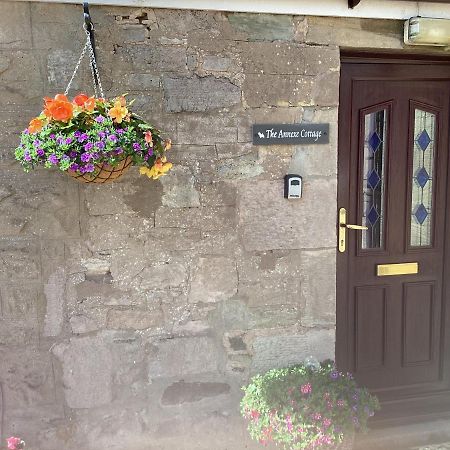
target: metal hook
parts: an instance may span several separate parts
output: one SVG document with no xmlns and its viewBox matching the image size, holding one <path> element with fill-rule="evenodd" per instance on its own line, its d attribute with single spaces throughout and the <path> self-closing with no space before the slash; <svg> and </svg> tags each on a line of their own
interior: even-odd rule
<svg viewBox="0 0 450 450">
<path fill-rule="evenodd" d="M 93 25 L 89 10 L 89 6 L 88 1 L 84 1 L 83 4 L 84 15 L 85 25 L 88 31 L 94 30 L 93 29 Z"/>
</svg>

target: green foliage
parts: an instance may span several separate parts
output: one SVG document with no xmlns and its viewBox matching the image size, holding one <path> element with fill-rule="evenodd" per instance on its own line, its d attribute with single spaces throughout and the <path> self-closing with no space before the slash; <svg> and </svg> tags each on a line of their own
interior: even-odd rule
<svg viewBox="0 0 450 450">
<path fill-rule="evenodd" d="M 358 387 L 351 374 L 337 371 L 333 362 L 328 360 L 323 362 L 316 368 L 305 365 L 298 365 L 287 368 L 271 370 L 263 375 L 255 375 L 244 389 L 245 394 L 241 403 L 241 413 L 248 422 L 248 429 L 252 438 L 263 444 L 274 442 L 288 449 L 313 449 L 321 447 L 332 448 L 343 440 L 345 434 L 367 430 L 367 421 L 379 407 L 378 399 L 365 389 Z"/>
</svg>

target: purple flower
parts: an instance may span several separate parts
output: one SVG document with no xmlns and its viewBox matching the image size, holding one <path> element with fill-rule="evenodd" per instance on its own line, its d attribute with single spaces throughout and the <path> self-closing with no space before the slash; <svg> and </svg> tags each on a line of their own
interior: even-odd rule
<svg viewBox="0 0 450 450">
<path fill-rule="evenodd" d="M 335 371 L 331 372 L 330 376 L 332 380 L 337 380 L 339 377 L 339 373 L 338 371 Z"/>
<path fill-rule="evenodd" d="M 91 150 L 93 148 L 94 144 L 90 142 L 86 143 L 84 146 L 84 150 L 87 151 Z"/>
<path fill-rule="evenodd" d="M 96 117 L 95 120 L 98 123 L 103 123 L 105 121 L 105 117 L 101 115 L 100 115 Z"/>
<path fill-rule="evenodd" d="M 77 130 L 76 132 L 75 130 L 74 137 L 78 138 L 79 137 L 80 137 L 82 133 L 80 132 L 82 131 Z"/>
<path fill-rule="evenodd" d="M 59 136 L 56 140 L 59 145 L 62 145 L 64 142 L 64 138 L 60 137 Z"/>
<path fill-rule="evenodd" d="M 32 159 L 30 154 L 28 153 L 30 152 L 26 152 L 25 151 L 24 156 L 25 161 L 29 161 L 28 162 L 32 160 L 30 159 Z"/>
<path fill-rule="evenodd" d="M 54 133 L 53 133 L 49 135 L 50 140 L 51 139 L 55 139 L 56 137 Z"/>
<path fill-rule="evenodd" d="M 66 138 L 65 143 L 67 145 L 71 144 L 73 140 L 71 137 L 67 137 L 69 138 Z"/>
<path fill-rule="evenodd" d="M 153 149 L 151 146 L 148 150 L 148 152 L 147 152 L 149 156 L 152 156 L 153 154 Z"/>
<path fill-rule="evenodd" d="M 98 159 L 100 155 L 98 155 L 100 154 L 95 152 L 93 153 L 92 154 L 92 159 L 94 159 L 94 160 Z"/>
<path fill-rule="evenodd" d="M 101 150 L 105 148 L 105 143 L 101 141 L 97 142 L 95 143 L 97 144 L 95 144 L 97 148 Z"/>
<path fill-rule="evenodd" d="M 26 130 L 23 130 L 23 134 L 29 134 L 29 130 L 28 129 L 24 129 Z"/>
<path fill-rule="evenodd" d="M 35 140 L 33 143 L 33 145 L 37 147 L 41 145 L 41 142 L 39 140 Z"/>
<path fill-rule="evenodd" d="M 78 154 L 77 152 L 73 151 L 72 150 L 69 154 L 70 158 L 76 158 Z"/>
<path fill-rule="evenodd" d="M 88 172 L 94 172 L 95 168 L 95 166 L 94 165 L 90 163 L 85 166 L 85 171 Z"/>
<path fill-rule="evenodd" d="M 108 138 L 110 141 L 115 143 L 116 141 L 117 143 L 117 136 L 114 134 L 110 134 L 112 135 L 108 136 Z"/>
<path fill-rule="evenodd" d="M 68 155 L 67 155 L 63 155 L 61 159 L 65 161 L 71 160 L 70 159 Z"/>
<path fill-rule="evenodd" d="M 125 131 L 122 129 L 120 128 L 116 130 L 116 133 L 120 135 L 124 133 Z"/>
<path fill-rule="evenodd" d="M 82 143 L 83 142 L 88 139 L 88 135 L 86 133 L 82 133 L 78 138 L 78 142 Z"/>
<path fill-rule="evenodd" d="M 55 165 L 58 164 L 59 161 L 57 156 L 55 154 L 51 154 L 48 158 L 48 161 Z"/>
<path fill-rule="evenodd" d="M 104 131 L 100 131 L 99 130 L 98 135 L 100 139 L 104 139 L 106 137 L 106 133 Z"/>
<path fill-rule="evenodd" d="M 141 145 L 138 143 L 136 142 L 132 144 L 134 150 L 136 151 L 140 151 L 141 149 Z"/>
<path fill-rule="evenodd" d="M 44 150 L 42 148 L 38 148 L 36 152 L 38 156 L 43 156 L 44 154 Z"/>
<path fill-rule="evenodd" d="M 73 163 L 69 166 L 70 170 L 74 171 L 78 170 L 79 166 L 77 163 Z"/>
<path fill-rule="evenodd" d="M 86 162 L 90 161 L 91 157 L 92 159 L 92 154 L 91 154 L 87 152 L 86 152 L 81 155 L 81 161 Z"/>
<path fill-rule="evenodd" d="M 122 153 L 123 153 L 123 149 L 121 147 L 117 147 L 114 151 L 115 154 L 118 155 Z"/>
</svg>

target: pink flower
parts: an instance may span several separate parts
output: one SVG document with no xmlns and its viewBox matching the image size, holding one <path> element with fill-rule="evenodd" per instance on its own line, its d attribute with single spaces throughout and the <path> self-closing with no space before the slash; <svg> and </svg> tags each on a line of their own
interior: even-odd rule
<svg viewBox="0 0 450 450">
<path fill-rule="evenodd" d="M 331 424 L 332 423 L 330 419 L 329 418 L 325 418 L 322 423 L 324 424 L 322 425 L 326 428 L 328 428 Z"/>
<path fill-rule="evenodd" d="M 259 419 L 260 415 L 260 413 L 256 410 L 252 410 L 250 414 L 252 420 L 256 420 L 257 421 Z"/>
<path fill-rule="evenodd" d="M 289 432 L 292 432 L 293 428 L 291 417 L 289 414 L 286 418 L 286 424 Z"/>
<path fill-rule="evenodd" d="M 17 447 L 23 442 L 20 438 L 16 437 L 11 437 L 7 439 L 6 438 L 7 444 L 7 446 L 8 450 L 17 450 L 21 447 Z"/>
<path fill-rule="evenodd" d="M 312 387 L 310 383 L 308 383 L 303 385 L 302 385 L 300 389 L 303 395 L 304 393 L 305 395 L 311 393 L 312 389 Z"/>
</svg>

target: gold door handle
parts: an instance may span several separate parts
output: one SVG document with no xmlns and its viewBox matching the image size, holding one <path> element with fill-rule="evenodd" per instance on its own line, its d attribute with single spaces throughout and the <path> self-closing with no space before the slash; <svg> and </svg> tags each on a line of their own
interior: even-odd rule
<svg viewBox="0 0 450 450">
<path fill-rule="evenodd" d="M 369 228 L 365 226 L 349 224 L 346 223 L 347 213 L 345 208 L 339 208 L 339 223 L 338 240 L 339 238 L 338 246 L 338 250 L 342 253 L 346 251 L 346 233 L 347 229 L 358 230 L 366 230 Z"/>
<path fill-rule="evenodd" d="M 346 224 L 345 227 L 349 229 L 358 230 L 366 230 L 369 228 L 366 226 L 358 225 Z"/>
</svg>

